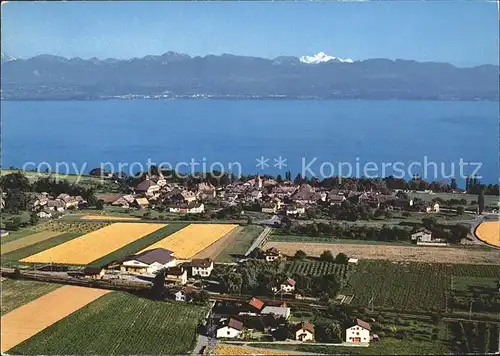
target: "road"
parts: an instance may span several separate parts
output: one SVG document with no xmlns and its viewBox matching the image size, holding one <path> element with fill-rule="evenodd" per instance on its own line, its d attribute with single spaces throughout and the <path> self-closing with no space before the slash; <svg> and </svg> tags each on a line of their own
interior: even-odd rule
<svg viewBox="0 0 500 356">
<path fill-rule="evenodd" d="M 470 234 L 473 238 L 475 244 L 481 245 L 496 249 L 500 249 L 500 247 L 495 246 L 486 243 L 479 239 L 475 232 L 477 227 L 484 221 L 493 221 L 498 220 L 500 214 L 488 213 L 484 213 L 481 215 L 477 215 L 474 219 L 468 220 L 459 220 L 454 222 L 458 223 L 469 224 L 471 228 Z"/>
<path fill-rule="evenodd" d="M 265 238 L 266 239 L 272 231 L 272 228 L 268 227 L 266 227 L 259 236 L 255 239 L 253 243 L 247 251 L 246 250 L 245 256 L 248 256 L 253 250 L 261 245 Z"/>
</svg>

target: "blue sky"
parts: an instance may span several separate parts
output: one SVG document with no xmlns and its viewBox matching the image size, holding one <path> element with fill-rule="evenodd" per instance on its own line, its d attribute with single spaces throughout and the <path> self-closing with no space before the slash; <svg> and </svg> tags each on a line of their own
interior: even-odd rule
<svg viewBox="0 0 500 356">
<path fill-rule="evenodd" d="M 195 55 L 228 53 L 272 58 L 281 55 L 308 55 L 323 51 L 330 55 L 358 60 L 370 58 L 413 59 L 421 61 L 445 61 L 461 66 L 468 66 L 498 62 L 498 11 L 496 3 L 481 1 L 357 2 L 349 3 L 309 2 L 171 2 L 23 2 L 2 4 L 2 53 L 24 58 L 43 53 L 72 57 L 127 58 L 163 53 L 170 50 Z"/>
</svg>

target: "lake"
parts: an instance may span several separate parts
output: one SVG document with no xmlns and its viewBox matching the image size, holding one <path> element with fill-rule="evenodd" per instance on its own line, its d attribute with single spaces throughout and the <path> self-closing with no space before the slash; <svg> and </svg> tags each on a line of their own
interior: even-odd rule
<svg viewBox="0 0 500 356">
<path fill-rule="evenodd" d="M 499 132 L 497 102 L 392 101 L 360 101 L 216 100 L 165 100 L 159 101 L 131 100 L 124 101 L 2 101 L 2 149 L 3 167 L 20 167 L 29 162 L 34 166 L 46 161 L 54 169 L 56 162 L 67 162 L 87 172 L 103 162 L 120 163 L 127 174 L 131 164 L 137 162 L 132 170 L 137 170 L 139 163 L 146 164 L 149 159 L 155 163 L 166 162 L 173 166 L 182 162 L 178 167 L 182 171 L 189 170 L 190 159 L 194 159 L 197 171 L 203 170 L 204 166 L 236 172 L 240 169 L 246 174 L 283 174 L 289 169 L 294 177 L 299 172 L 325 176 L 349 173 L 349 164 L 353 175 L 403 175 L 396 167 L 403 171 L 405 180 L 411 178 L 411 174 L 418 173 L 431 180 L 454 175 L 460 183 L 459 162 L 482 162 L 479 174 L 483 183 L 497 183 L 499 175 L 498 164 Z M 464 165 L 464 176 L 472 173 L 475 167 Z M 255 165 L 262 156 L 265 162 L 259 168 Z M 280 167 L 275 165 L 280 156 L 284 164 Z M 437 170 L 431 162 L 437 162 Z"/>
</svg>

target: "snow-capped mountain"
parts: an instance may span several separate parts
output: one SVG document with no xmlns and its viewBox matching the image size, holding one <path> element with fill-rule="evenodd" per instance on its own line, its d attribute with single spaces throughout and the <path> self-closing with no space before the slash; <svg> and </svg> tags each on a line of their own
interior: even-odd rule
<svg viewBox="0 0 500 356">
<path fill-rule="evenodd" d="M 320 52 L 315 55 L 311 56 L 301 56 L 299 60 L 303 63 L 311 64 L 315 64 L 327 62 L 332 61 L 344 63 L 351 63 L 355 62 L 352 59 L 348 58 L 345 59 L 327 55 L 323 52 Z"/>
</svg>

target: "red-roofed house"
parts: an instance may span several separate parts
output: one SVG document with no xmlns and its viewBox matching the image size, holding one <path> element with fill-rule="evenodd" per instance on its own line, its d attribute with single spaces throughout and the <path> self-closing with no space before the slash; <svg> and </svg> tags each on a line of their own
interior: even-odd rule
<svg viewBox="0 0 500 356">
<path fill-rule="evenodd" d="M 264 304 L 264 302 L 263 302 L 257 298 L 256 297 L 252 297 L 248 304 L 253 307 L 259 311 L 263 308 Z"/>
<path fill-rule="evenodd" d="M 370 343 L 370 336 L 371 328 L 369 324 L 360 319 L 356 319 L 353 326 L 346 329 L 346 342 L 353 343 Z"/>
</svg>

